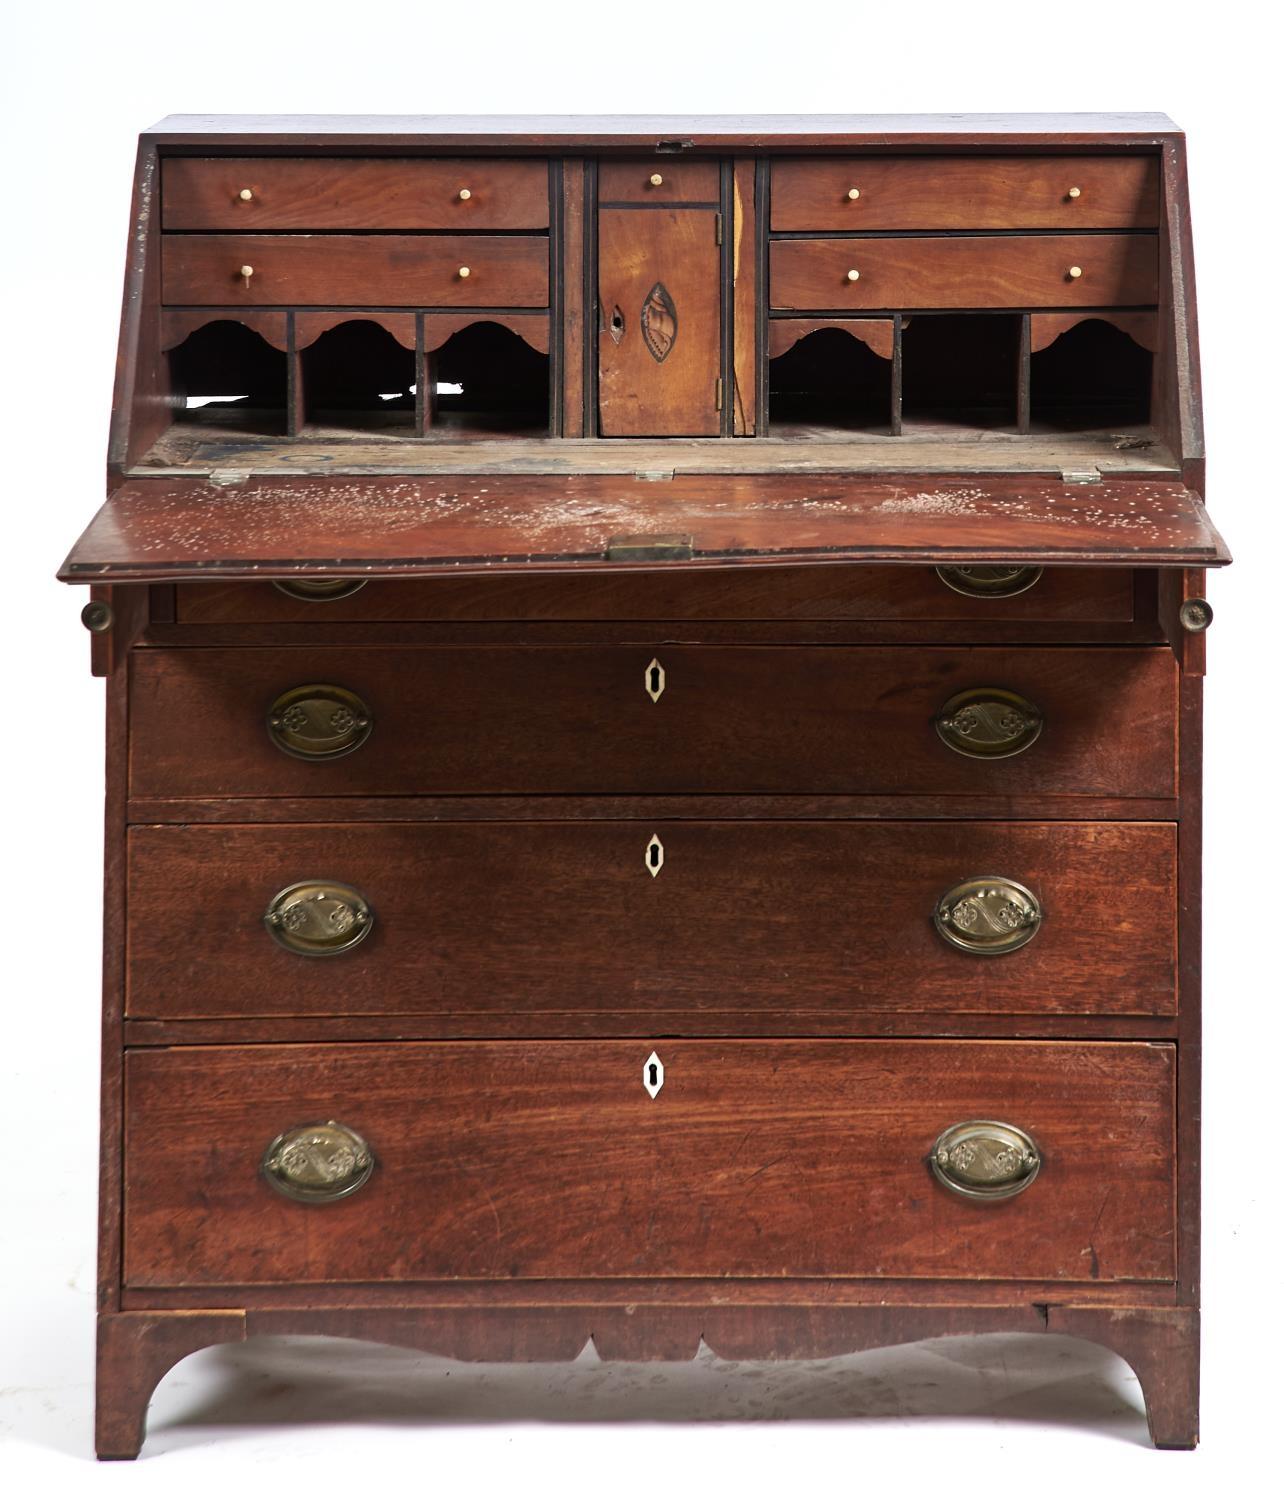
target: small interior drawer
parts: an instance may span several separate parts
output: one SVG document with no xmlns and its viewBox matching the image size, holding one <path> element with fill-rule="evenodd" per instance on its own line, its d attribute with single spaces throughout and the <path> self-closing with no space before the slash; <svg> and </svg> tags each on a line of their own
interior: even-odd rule
<svg viewBox="0 0 1284 1500">
<path fill-rule="evenodd" d="M 410 307 L 546 307 L 549 281 L 548 241 L 540 237 L 481 235 L 245 235 L 170 235 L 163 238 L 162 295 L 166 304 L 205 306 L 261 306 L 346 305 Z"/>
<path fill-rule="evenodd" d="M 720 166 L 716 160 L 674 160 L 653 157 L 644 159 L 603 161 L 598 167 L 598 199 L 601 204 L 625 203 L 634 205 L 692 203 L 717 206 L 720 194 Z"/>
<path fill-rule="evenodd" d="M 396 230 L 542 230 L 549 224 L 549 184 L 547 163 L 537 160 L 386 158 L 382 159 L 226 158 L 166 158 L 162 178 L 163 227 L 168 231 L 219 230 L 229 231 L 361 229 Z"/>
<path fill-rule="evenodd" d="M 1159 156 L 1134 156 L 984 157 L 843 157 L 776 161 L 771 167 L 771 227 L 777 231 L 841 230 L 1074 229 L 1154 229 L 1159 215 Z"/>
<path fill-rule="evenodd" d="M 1133 1042 L 640 1041 L 179 1047 L 131 1052 L 125 1062 L 124 1281 L 136 1287 L 635 1277 L 927 1277 L 982 1280 L 1169 1281 L 1175 1275 L 1174 1047 Z M 994 1163 L 995 1174 L 1025 1173 L 1019 1192 L 981 1203 L 941 1182 L 930 1164 L 967 1123 L 1000 1122 L 1023 1133 L 1030 1166 Z"/>
<path fill-rule="evenodd" d="M 1150 306 L 1158 296 L 1158 241 L 1152 234 L 1036 235 L 777 240 L 770 247 L 770 295 L 772 308 L 816 310 L 1002 308 Z"/>
</svg>

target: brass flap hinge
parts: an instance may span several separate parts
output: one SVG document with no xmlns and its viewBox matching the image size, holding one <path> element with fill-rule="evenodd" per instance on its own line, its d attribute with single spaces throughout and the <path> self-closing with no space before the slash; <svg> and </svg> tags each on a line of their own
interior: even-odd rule
<svg viewBox="0 0 1284 1500">
<path fill-rule="evenodd" d="M 1092 484 L 1101 483 L 1102 475 L 1099 469 L 1095 467 L 1085 467 L 1073 469 L 1062 468 L 1061 473 L 1061 479 L 1064 484 Z"/>
<path fill-rule="evenodd" d="M 714 214 L 715 234 L 715 244 L 721 246 L 723 242 L 723 214 L 719 211 Z"/>
<path fill-rule="evenodd" d="M 607 561 L 630 562 L 659 562 L 692 560 L 694 549 L 692 535 L 672 534 L 664 535 L 643 534 L 615 536 L 609 539 L 606 551 Z"/>
<path fill-rule="evenodd" d="M 722 377 L 718 377 L 715 382 L 715 409 L 721 413 L 723 407 L 724 383 Z"/>
</svg>

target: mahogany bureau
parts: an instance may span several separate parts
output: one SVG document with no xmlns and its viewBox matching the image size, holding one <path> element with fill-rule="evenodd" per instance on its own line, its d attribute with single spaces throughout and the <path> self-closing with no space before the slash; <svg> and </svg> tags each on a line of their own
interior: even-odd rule
<svg viewBox="0 0 1284 1500">
<path fill-rule="evenodd" d="M 315 1332 L 384 1340 L 471 1360 L 634 1360 L 817 1357 L 929 1337 L 1029 1330 L 1098 1340 L 1138 1372 L 1157 1445 L 1197 1441 L 1201 704 L 1207 569 L 1230 560 L 1206 513 L 1184 138 L 1163 116 L 718 119 L 171 118 L 141 137 L 105 501 L 59 575 L 89 588 L 94 670 L 107 678 L 107 814 L 98 1453 L 135 1457 L 157 1380 L 194 1349 L 268 1333 Z"/>
</svg>

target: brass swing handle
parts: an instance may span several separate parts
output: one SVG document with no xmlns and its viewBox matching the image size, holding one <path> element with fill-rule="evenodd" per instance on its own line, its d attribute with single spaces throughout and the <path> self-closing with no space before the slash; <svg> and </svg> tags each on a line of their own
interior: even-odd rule
<svg viewBox="0 0 1284 1500">
<path fill-rule="evenodd" d="M 972 1120 L 950 1126 L 938 1137 L 929 1156 L 929 1166 L 937 1181 L 954 1194 L 976 1201 L 992 1202 L 1011 1198 L 1024 1191 L 1032 1184 L 1042 1165 L 1042 1156 L 1033 1138 L 1019 1127 L 998 1121 Z"/>
<path fill-rule="evenodd" d="M 280 1133 L 267 1147 L 261 1162 L 261 1171 L 266 1181 L 278 1192 L 294 1201 L 311 1204 L 324 1204 L 338 1201 L 353 1194 L 367 1182 L 375 1166 L 375 1156 L 365 1141 L 354 1129 L 332 1120 L 292 1128 Z"/>
</svg>

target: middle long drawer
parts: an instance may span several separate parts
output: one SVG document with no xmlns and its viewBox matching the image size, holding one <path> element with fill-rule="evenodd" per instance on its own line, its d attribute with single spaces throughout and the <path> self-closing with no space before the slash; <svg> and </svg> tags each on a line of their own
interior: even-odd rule
<svg viewBox="0 0 1284 1500">
<path fill-rule="evenodd" d="M 1004 795 L 1164 798 L 1174 795 L 1176 668 L 1167 648 L 727 647 L 642 645 L 602 647 L 302 647 L 152 650 L 138 652 L 132 667 L 130 785 L 132 797 L 341 797 L 353 795 L 719 793 Z"/>
<path fill-rule="evenodd" d="M 644 1030 L 693 1024 L 714 1011 L 743 1013 L 1093 1014 L 1172 1015 L 1175 1011 L 1176 825 L 1164 823 L 814 822 L 585 822 L 140 826 L 129 833 L 127 1013 L 158 1019 L 302 1015 L 523 1015 L 542 1029 L 605 1011 L 633 1016 Z"/>
</svg>

